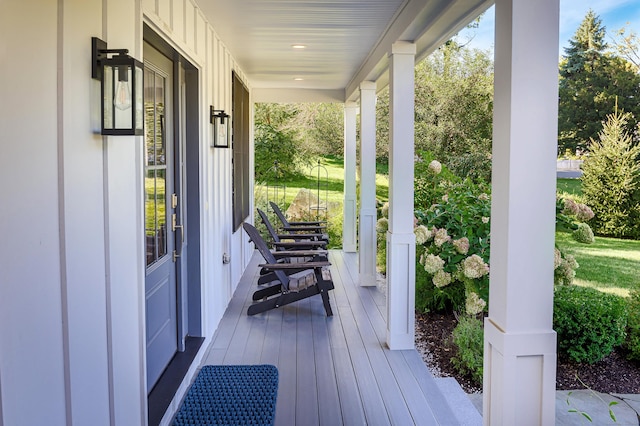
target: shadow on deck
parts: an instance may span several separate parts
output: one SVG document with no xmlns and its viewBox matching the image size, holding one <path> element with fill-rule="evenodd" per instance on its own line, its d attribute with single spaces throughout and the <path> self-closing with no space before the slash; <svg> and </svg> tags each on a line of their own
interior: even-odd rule
<svg viewBox="0 0 640 426">
<path fill-rule="evenodd" d="M 449 397 L 450 381 L 444 385 L 432 377 L 416 350 L 391 351 L 386 348 L 386 296 L 377 288 L 358 287 L 357 255 L 340 251 L 330 251 L 331 271 L 336 289 L 330 293 L 334 317 L 326 317 L 321 298 L 317 296 L 265 313 L 250 317 L 245 314 L 256 286 L 260 256 L 256 253 L 241 280 L 219 326 L 203 364 L 272 364 L 278 367 L 280 377 L 275 425 L 445 425 L 478 424 L 479 415 L 473 416 L 471 422 L 460 417 L 459 396 Z"/>
</svg>

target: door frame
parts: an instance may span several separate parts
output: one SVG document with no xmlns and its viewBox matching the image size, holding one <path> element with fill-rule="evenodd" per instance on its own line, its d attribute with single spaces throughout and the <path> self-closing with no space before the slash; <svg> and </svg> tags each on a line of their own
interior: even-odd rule
<svg viewBox="0 0 640 426">
<path fill-rule="evenodd" d="M 183 166 L 176 165 L 176 170 L 183 169 L 182 180 L 174 183 L 182 187 L 181 214 L 184 233 L 183 255 L 177 260 L 178 351 L 152 390 L 148 390 L 148 408 L 149 424 L 158 424 L 164 414 L 204 341 L 203 333 L 202 300 L 202 266 L 201 262 L 202 244 L 201 174 L 200 123 L 200 70 L 179 53 L 170 43 L 152 29 L 148 24 L 143 23 L 143 39 L 173 61 L 174 119 L 173 133 L 174 149 L 181 154 L 179 160 Z"/>
</svg>

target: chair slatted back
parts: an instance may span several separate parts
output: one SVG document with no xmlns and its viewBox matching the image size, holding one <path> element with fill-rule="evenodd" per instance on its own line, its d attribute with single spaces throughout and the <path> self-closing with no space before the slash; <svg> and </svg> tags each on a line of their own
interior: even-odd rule
<svg viewBox="0 0 640 426">
<path fill-rule="evenodd" d="M 284 226 L 290 226 L 289 222 L 288 221 L 283 213 L 280 209 L 278 205 L 272 201 L 270 201 L 270 204 L 275 213 Z"/>
<path fill-rule="evenodd" d="M 260 209 L 257 209 L 262 221 L 274 242 L 280 242 L 280 238 L 279 238 L 275 229 L 269 220 L 265 212 Z"/>
<path fill-rule="evenodd" d="M 268 264 L 276 264 L 277 260 L 271 252 L 258 230 L 252 225 L 245 222 L 243 225 L 245 231 L 260 253 Z M 289 290 L 289 279 L 285 273 L 281 270 L 275 270 L 274 272 L 285 289 Z"/>
</svg>

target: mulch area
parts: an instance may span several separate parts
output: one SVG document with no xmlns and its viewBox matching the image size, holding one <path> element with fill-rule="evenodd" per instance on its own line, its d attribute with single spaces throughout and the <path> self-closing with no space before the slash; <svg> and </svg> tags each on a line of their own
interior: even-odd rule
<svg viewBox="0 0 640 426">
<path fill-rule="evenodd" d="M 592 365 L 572 362 L 560 356 L 558 360 L 556 387 L 559 390 L 585 389 L 585 385 L 595 391 L 607 393 L 640 394 L 640 365 L 627 360 L 622 350 L 617 350 L 606 358 Z M 483 391 L 481 385 L 474 383 L 470 377 L 460 375 L 453 367 L 451 359 L 455 354 L 455 348 L 451 340 L 451 333 L 457 323 L 453 313 L 441 314 L 436 313 L 422 314 L 416 313 L 416 347 L 421 354 L 425 362 L 436 377 L 454 377 L 467 393 L 474 393 Z M 585 384 L 580 383 L 577 377 Z"/>
</svg>

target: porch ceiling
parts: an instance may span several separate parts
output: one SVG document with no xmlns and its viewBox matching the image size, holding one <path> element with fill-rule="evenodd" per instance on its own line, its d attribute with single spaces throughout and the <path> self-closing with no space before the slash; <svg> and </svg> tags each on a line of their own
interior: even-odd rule
<svg viewBox="0 0 640 426">
<path fill-rule="evenodd" d="M 215 30 L 246 74 L 254 91 L 254 101 L 343 101 L 356 99 L 359 82 L 366 80 L 377 81 L 379 89 L 387 83 L 387 56 L 392 44 L 400 39 L 417 43 L 417 59 L 423 58 L 493 4 L 493 0 L 229 0 L 196 0 Z M 306 49 L 293 49 L 294 44 L 306 45 Z"/>
</svg>

